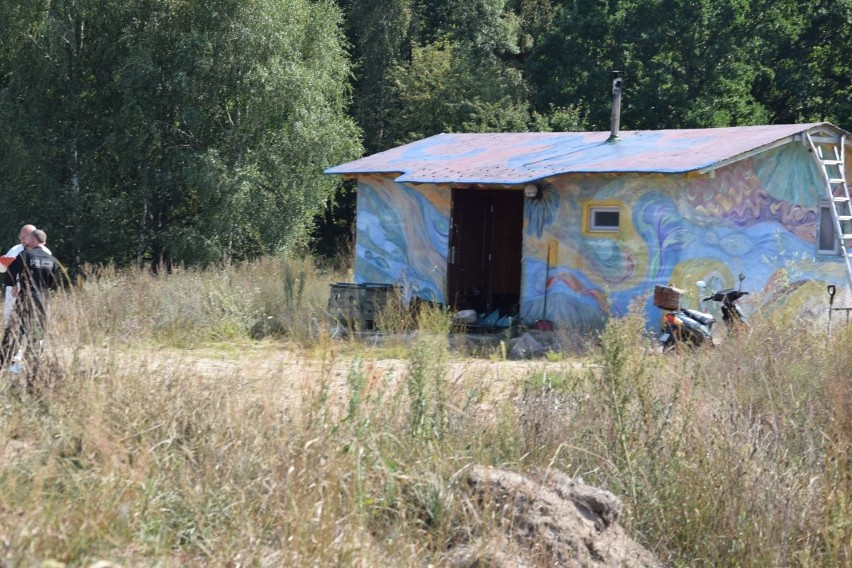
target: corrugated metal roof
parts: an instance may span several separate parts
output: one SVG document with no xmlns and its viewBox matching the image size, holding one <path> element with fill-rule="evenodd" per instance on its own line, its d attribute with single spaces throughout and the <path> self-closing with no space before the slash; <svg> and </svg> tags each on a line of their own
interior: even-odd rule
<svg viewBox="0 0 852 568">
<path fill-rule="evenodd" d="M 608 143 L 610 132 L 440 134 L 324 170 L 329 174 L 401 173 L 395 181 L 419 183 L 523 184 L 559 174 L 578 173 L 636 172 L 641 173 L 679 173 L 709 168 L 775 145 L 788 138 L 819 126 L 835 127 L 825 123 L 717 128 L 645 131 L 621 131 L 618 142 Z"/>
</svg>

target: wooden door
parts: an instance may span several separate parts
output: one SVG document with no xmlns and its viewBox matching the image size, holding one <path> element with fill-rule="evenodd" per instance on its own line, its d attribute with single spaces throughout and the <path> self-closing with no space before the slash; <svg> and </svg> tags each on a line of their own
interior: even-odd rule
<svg viewBox="0 0 852 568">
<path fill-rule="evenodd" d="M 520 301 L 521 260 L 521 249 L 523 218 L 523 193 L 519 190 L 492 190 L 452 189 L 452 220 L 447 278 L 449 303 L 455 310 L 474 309 L 481 313 L 498 309 L 509 314 Z"/>
</svg>

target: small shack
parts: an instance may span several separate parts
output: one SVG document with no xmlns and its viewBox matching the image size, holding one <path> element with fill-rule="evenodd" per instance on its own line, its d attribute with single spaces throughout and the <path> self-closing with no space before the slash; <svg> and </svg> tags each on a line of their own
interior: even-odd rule
<svg viewBox="0 0 852 568">
<path fill-rule="evenodd" d="M 745 272 L 749 291 L 770 293 L 806 281 L 850 286 L 849 262 L 842 236 L 844 214 L 836 206 L 850 176 L 850 134 L 828 123 L 699 129 L 608 132 L 440 134 L 325 170 L 329 174 L 341 174 L 357 179 L 357 201 L 354 282 L 402 286 L 410 295 L 458 309 L 517 314 L 528 322 L 543 319 L 579 329 L 597 327 L 610 316 L 624 314 L 637 298 L 653 318 L 652 292 L 655 286 L 673 283 L 683 288 L 701 279 L 716 289 L 735 285 L 737 273 Z M 814 158 L 815 141 L 837 156 L 834 175 L 824 173 L 829 158 Z"/>
</svg>

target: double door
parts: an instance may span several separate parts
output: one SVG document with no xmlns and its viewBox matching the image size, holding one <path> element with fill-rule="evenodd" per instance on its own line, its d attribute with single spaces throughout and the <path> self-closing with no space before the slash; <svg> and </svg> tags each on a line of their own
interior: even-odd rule
<svg viewBox="0 0 852 568">
<path fill-rule="evenodd" d="M 521 190 L 482 190 L 466 189 L 452 189 L 452 204 L 450 240 L 447 277 L 448 301 L 455 310 L 474 309 L 481 313 L 499 309 L 504 313 L 510 313 L 517 308 L 520 299 L 521 279 L 521 255 L 524 195 Z"/>
</svg>

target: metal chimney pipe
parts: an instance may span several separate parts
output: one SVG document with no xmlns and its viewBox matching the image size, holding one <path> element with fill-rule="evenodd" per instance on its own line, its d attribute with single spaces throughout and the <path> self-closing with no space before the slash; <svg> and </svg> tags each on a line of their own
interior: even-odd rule
<svg viewBox="0 0 852 568">
<path fill-rule="evenodd" d="M 612 84 L 612 101 L 611 124 L 611 134 L 607 142 L 614 142 L 619 139 L 620 121 L 622 85 L 622 80 L 620 76 L 620 71 L 613 71 L 614 78 Z"/>
</svg>

